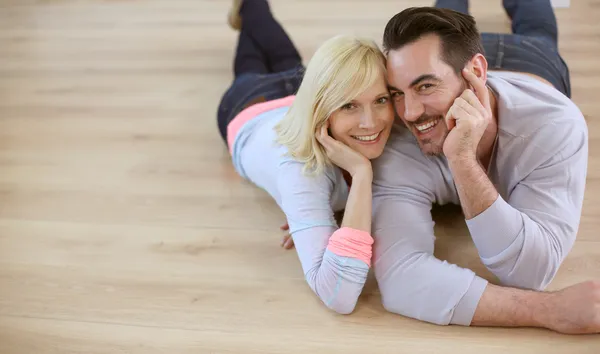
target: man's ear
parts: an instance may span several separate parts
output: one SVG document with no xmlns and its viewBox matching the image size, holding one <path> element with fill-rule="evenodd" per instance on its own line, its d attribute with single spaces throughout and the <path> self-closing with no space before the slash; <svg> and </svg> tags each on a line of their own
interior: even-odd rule
<svg viewBox="0 0 600 354">
<path fill-rule="evenodd" d="M 474 74 L 485 82 L 487 81 L 487 76 L 488 64 L 485 56 L 480 53 L 478 53 L 469 61 L 465 67 L 470 71 L 474 73 Z"/>
</svg>

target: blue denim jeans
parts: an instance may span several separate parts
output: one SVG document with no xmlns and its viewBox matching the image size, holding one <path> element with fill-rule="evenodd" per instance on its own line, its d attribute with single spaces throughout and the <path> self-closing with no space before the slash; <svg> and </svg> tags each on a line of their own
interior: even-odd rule
<svg viewBox="0 0 600 354">
<path fill-rule="evenodd" d="M 568 66 L 560 55 L 558 49 L 558 28 L 553 9 L 549 0 L 503 0 L 503 5 L 507 14 L 511 19 L 512 34 L 486 33 L 481 34 L 482 41 L 489 70 L 502 70 L 524 72 L 537 75 L 547 80 L 557 89 L 570 98 L 571 94 L 570 76 Z M 468 14 L 469 0 L 438 0 L 435 6 L 449 9 Z"/>
<path fill-rule="evenodd" d="M 264 0 L 244 0 L 240 9 L 240 15 L 242 19 L 242 25 L 239 36 L 233 66 L 235 77 L 232 84 L 223 96 L 218 109 L 217 118 L 218 126 L 222 137 L 226 140 L 227 126 L 232 119 L 245 108 L 256 103 L 282 98 L 296 93 L 302 80 L 304 69 L 300 55 L 293 43 L 283 28 L 272 15 L 268 1 Z"/>
<path fill-rule="evenodd" d="M 253 104 L 277 99 L 296 94 L 302 80 L 304 72 L 304 68 L 301 64 L 296 67 L 283 72 L 262 74 L 256 73 L 245 73 L 236 78 L 224 95 L 219 106 L 217 117 L 218 125 L 222 138 L 226 141 L 227 126 L 235 116 L 247 107 Z"/>
</svg>

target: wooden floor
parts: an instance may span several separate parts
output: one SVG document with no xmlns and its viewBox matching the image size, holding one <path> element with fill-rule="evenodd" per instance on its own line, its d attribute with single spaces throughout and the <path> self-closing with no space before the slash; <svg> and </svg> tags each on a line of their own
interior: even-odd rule
<svg viewBox="0 0 600 354">
<path fill-rule="evenodd" d="M 237 35 L 224 24 L 228 0 L 70 0 L 0 0 L 0 354 L 91 353 L 436 353 L 600 353 L 600 336 L 563 336 L 543 330 L 439 327 L 384 312 L 374 280 L 370 281 L 354 315 L 338 316 L 324 308 L 306 285 L 295 251 L 283 251 L 279 246 L 283 216 L 265 194 L 236 177 L 216 129 L 215 114 L 219 98 L 231 80 L 231 61 Z M 550 288 L 554 289 L 589 279 L 600 279 L 600 24 L 600 0 L 573 0 L 569 9 L 557 10 L 560 27 L 560 47 L 571 68 L 574 97 L 589 121 L 590 137 L 589 181 L 578 241 Z M 410 5 L 430 5 L 429 1 L 272 0 L 272 8 L 307 60 L 322 41 L 339 33 L 355 33 L 379 39 L 390 16 Z M 457 210 L 446 210 L 437 214 L 438 256 L 485 273 Z M 508 25 L 499 1 L 473 1 L 473 11 L 485 31 L 508 31 Z"/>
</svg>

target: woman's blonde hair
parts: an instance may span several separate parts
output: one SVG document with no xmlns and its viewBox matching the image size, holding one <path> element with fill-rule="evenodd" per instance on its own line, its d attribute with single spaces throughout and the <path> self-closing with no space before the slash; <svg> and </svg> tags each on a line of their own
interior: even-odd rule
<svg viewBox="0 0 600 354">
<path fill-rule="evenodd" d="M 327 121 L 332 113 L 361 94 L 383 76 L 384 80 L 386 72 L 384 55 L 372 40 L 348 36 L 337 36 L 328 40 L 321 45 L 309 62 L 301 84 L 292 105 L 286 115 L 277 125 L 275 129 L 278 136 L 277 142 L 287 147 L 290 156 L 296 160 L 305 163 L 304 172 L 317 174 L 322 172 L 326 165 L 331 164 L 323 148 L 316 139 L 315 134 Z"/>
</svg>

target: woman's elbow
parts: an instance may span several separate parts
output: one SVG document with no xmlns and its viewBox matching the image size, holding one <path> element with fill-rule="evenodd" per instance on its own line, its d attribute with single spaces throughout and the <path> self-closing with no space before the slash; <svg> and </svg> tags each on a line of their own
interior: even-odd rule
<svg viewBox="0 0 600 354">
<path fill-rule="evenodd" d="M 356 301 L 352 302 L 353 301 L 341 302 L 335 301 L 330 303 L 324 302 L 327 307 L 328 308 L 338 314 L 343 315 L 348 315 L 352 313 L 356 307 Z"/>
<path fill-rule="evenodd" d="M 322 286 L 311 286 L 314 292 L 324 305 L 329 309 L 339 314 L 346 315 L 353 312 L 357 304 L 361 291 L 362 287 L 358 287 L 350 289 L 339 285 L 333 287 L 320 285 Z"/>
<path fill-rule="evenodd" d="M 366 265 L 353 265 L 352 260 L 346 260 L 338 266 L 338 263 L 331 263 L 325 260 L 323 264 L 320 268 L 306 274 L 306 280 L 314 292 L 327 308 L 339 314 L 347 315 L 353 312 L 364 287 L 367 277 L 369 269 Z"/>
</svg>

